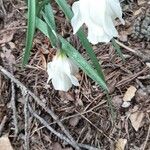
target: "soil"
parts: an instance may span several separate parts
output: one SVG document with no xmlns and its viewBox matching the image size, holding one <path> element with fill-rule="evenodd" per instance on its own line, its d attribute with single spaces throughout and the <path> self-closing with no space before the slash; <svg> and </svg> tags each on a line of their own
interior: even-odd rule
<svg viewBox="0 0 150 150">
<path fill-rule="evenodd" d="M 33 47 L 28 65 L 22 68 L 22 57 L 25 46 L 25 42 L 27 23 L 26 17 L 27 13 L 27 7 L 25 1 L 21 0 L 0 0 L 4 3 L 0 7 L 0 65 L 9 72 L 33 93 L 37 96 L 45 107 L 50 109 L 58 116 L 58 120 L 60 121 L 77 143 L 85 144 L 94 148 L 105 150 L 150 150 L 150 67 L 150 42 L 146 39 L 147 35 L 139 39 L 133 37 L 134 31 L 134 26 L 137 17 L 141 16 L 141 10 L 149 6 L 149 2 L 145 0 L 142 4 L 137 1 L 129 1 L 123 0 L 121 4 L 123 9 L 123 14 L 126 24 L 122 25 L 118 22 L 115 24 L 120 36 L 116 41 L 120 41 L 121 50 L 125 58 L 125 62 L 117 55 L 111 43 L 105 44 L 100 43 L 93 47 L 97 57 L 101 63 L 106 79 L 115 112 L 115 119 L 112 118 L 106 96 L 97 84 L 93 81 L 81 70 L 78 76 L 80 87 L 73 87 L 67 92 L 61 92 L 54 90 L 52 84 L 47 84 L 46 63 L 52 59 L 56 51 L 51 45 L 49 41 L 41 32 L 37 31 L 33 43 Z M 30 150 L 73 150 L 72 145 L 60 139 L 60 137 L 53 134 L 34 114 L 34 112 L 43 119 L 54 129 L 59 133 L 64 134 L 64 132 L 50 115 L 47 110 L 42 107 L 29 95 L 28 102 L 33 112 L 26 108 L 26 96 L 20 88 L 14 83 L 0 70 L 0 137 L 7 135 L 14 150 L 19 150 L 26 149 L 28 144 Z M 84 49 L 76 36 L 72 34 L 72 29 L 65 17 L 63 13 L 53 1 L 53 7 L 55 11 L 55 18 L 57 23 L 58 31 L 62 36 L 71 41 L 72 45 L 78 49 L 87 60 L 90 60 Z M 134 86 L 137 90 L 134 96 L 129 102 L 129 106 L 123 107 L 125 93 L 130 86 Z M 126 140 L 125 148 L 123 148 L 123 143 L 119 143 L 120 139 Z M 73 0 L 67 1 L 71 6 Z M 27 132 L 25 125 L 28 125 Z M 18 126 L 18 132 L 16 128 Z"/>
</svg>

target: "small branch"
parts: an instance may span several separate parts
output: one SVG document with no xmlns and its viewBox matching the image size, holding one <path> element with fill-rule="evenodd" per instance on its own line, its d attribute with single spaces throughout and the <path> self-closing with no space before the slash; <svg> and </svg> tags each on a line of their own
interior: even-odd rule
<svg viewBox="0 0 150 150">
<path fill-rule="evenodd" d="M 79 144 L 80 147 L 88 150 L 102 150 L 100 148 L 96 148 L 85 144 Z"/>
<path fill-rule="evenodd" d="M 149 139 L 150 135 L 150 124 L 149 127 L 146 139 L 144 143 L 144 147 L 143 145 L 141 149 L 143 150 L 146 150 L 147 143 Z"/>
<path fill-rule="evenodd" d="M 115 40 L 116 43 L 130 52 L 131 52 L 136 56 L 140 57 L 143 61 L 147 62 L 150 61 L 150 55 L 146 55 L 145 53 L 145 55 L 138 50 L 135 50 L 125 45 L 117 40 Z"/>
<path fill-rule="evenodd" d="M 7 31 L 7 32 L 10 31 L 22 29 L 27 29 L 27 26 L 20 26 L 18 27 L 12 27 L 6 28 L 2 30 L 0 30 L 0 34 L 2 34 Z"/>
<path fill-rule="evenodd" d="M 50 126 L 49 125 L 47 122 L 36 113 L 33 111 L 30 105 L 28 105 L 29 110 L 32 115 L 42 123 L 40 124 L 42 124 L 49 130 L 58 137 L 62 140 L 66 141 L 68 144 L 72 145 L 72 147 L 75 147 L 73 148 L 78 149 L 78 147 L 76 147 L 76 146 L 73 142 L 72 144 L 72 140 L 71 142 L 67 137 L 62 134 L 61 134 L 56 131 Z"/>
<path fill-rule="evenodd" d="M 18 132 L 18 127 L 17 114 L 16 105 L 15 96 L 15 92 L 14 83 L 15 82 L 11 81 L 11 107 L 13 111 L 13 118 L 15 129 L 15 136 L 17 136 Z"/>
<path fill-rule="evenodd" d="M 76 147 L 72 141 L 62 134 L 61 134 L 55 130 L 42 118 L 36 113 L 34 112 L 30 105 L 28 105 L 29 110 L 32 115 L 42 123 L 40 124 L 42 124 L 49 130 L 54 134 L 61 139 L 65 141 L 69 144 L 76 149 L 79 147 Z M 81 143 L 77 144 L 82 148 L 89 150 L 101 150 L 98 148 L 96 148 L 89 145 L 83 144 L 79 144 Z"/>
<path fill-rule="evenodd" d="M 24 103 L 24 108 L 25 122 L 25 150 L 30 150 L 29 143 L 29 118 L 28 105 L 28 95 L 24 95 L 25 105 Z"/>
<path fill-rule="evenodd" d="M 40 99 L 41 98 L 39 98 L 32 92 L 28 89 L 17 79 L 9 72 L 4 68 L 1 66 L 0 67 L 0 71 L 14 82 L 21 90 L 23 94 L 24 96 L 24 94 L 26 95 L 27 93 L 41 106 L 47 113 L 51 115 L 51 116 L 57 123 L 60 127 L 61 129 L 66 135 L 74 144 L 75 146 L 76 144 L 76 150 L 80 150 L 79 146 L 77 144 L 73 138 L 65 128 L 61 122 L 60 122 L 58 118 L 54 113 L 53 111 L 52 111 L 47 107 L 45 105 Z"/>
</svg>

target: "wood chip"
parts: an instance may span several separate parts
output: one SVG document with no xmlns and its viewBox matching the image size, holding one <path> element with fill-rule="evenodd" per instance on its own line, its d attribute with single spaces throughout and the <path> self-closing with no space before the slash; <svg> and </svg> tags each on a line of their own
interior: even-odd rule
<svg viewBox="0 0 150 150">
<path fill-rule="evenodd" d="M 13 150 L 13 149 L 11 145 L 10 141 L 7 135 L 5 135 L 1 137 L 0 140 L 0 150 Z"/>
<path fill-rule="evenodd" d="M 119 139 L 116 143 L 115 148 L 115 150 L 124 150 L 125 148 L 126 142 L 127 144 L 127 139 L 121 139 L 123 138 Z"/>
<path fill-rule="evenodd" d="M 125 101 L 129 101 L 128 102 L 132 100 L 132 99 L 135 95 L 135 93 L 137 90 L 134 86 L 130 86 L 127 90 L 123 98 L 124 103 Z"/>
<path fill-rule="evenodd" d="M 135 130 L 135 131 L 139 131 L 138 130 L 141 126 L 142 121 L 144 117 L 144 113 L 141 111 L 137 111 L 133 113 L 132 113 L 129 118 L 133 127 Z"/>
</svg>

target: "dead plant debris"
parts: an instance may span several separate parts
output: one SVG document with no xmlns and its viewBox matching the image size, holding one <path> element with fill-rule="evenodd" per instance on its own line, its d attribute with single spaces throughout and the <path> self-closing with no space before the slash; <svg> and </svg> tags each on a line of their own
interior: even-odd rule
<svg viewBox="0 0 150 150">
<path fill-rule="evenodd" d="M 40 32 L 36 34 L 29 64 L 24 69 L 21 66 L 23 51 L 25 45 L 26 25 L 26 5 L 24 0 L 0 0 L 0 13 L 0 35 L 0 137 L 0 150 L 20 150 L 24 149 L 37 150 L 71 150 L 75 149 L 88 150 L 109 150 L 113 149 L 118 150 L 148 150 L 150 147 L 150 95 L 150 70 L 149 66 L 150 50 L 150 44 L 147 40 L 147 34 L 138 40 L 132 36 L 134 23 L 140 25 L 141 21 L 135 19 L 141 18 L 141 14 L 145 11 L 150 4 L 147 0 L 121 0 L 124 14 L 123 15 L 126 23 L 125 26 L 117 25 L 120 37 L 116 40 L 121 47 L 126 60 L 124 63 L 116 54 L 111 44 L 99 44 L 93 47 L 98 58 L 101 62 L 109 86 L 110 94 L 116 113 L 116 120 L 112 121 L 111 115 L 107 104 L 105 95 L 98 86 L 81 71 L 79 77 L 81 87 L 74 87 L 67 93 L 55 91 L 51 85 L 47 85 L 46 63 L 51 60 L 55 52 L 47 38 L 43 36 Z M 73 36 L 71 26 L 65 19 L 63 13 L 59 10 L 57 5 L 53 2 L 53 7 L 55 11 L 58 30 L 63 36 L 68 38 L 75 47 L 82 53 L 85 58 L 88 58 L 77 37 Z M 129 103 L 129 107 L 122 107 L 122 103 Z M 69 5 L 73 3 L 73 0 L 68 0 Z"/>
</svg>

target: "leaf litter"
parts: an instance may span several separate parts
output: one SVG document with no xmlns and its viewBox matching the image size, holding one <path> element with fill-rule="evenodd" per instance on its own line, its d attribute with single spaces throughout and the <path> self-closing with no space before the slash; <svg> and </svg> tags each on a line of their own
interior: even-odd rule
<svg viewBox="0 0 150 150">
<path fill-rule="evenodd" d="M 53 58 L 55 51 L 51 46 L 47 38 L 38 32 L 35 37 L 33 49 L 29 63 L 31 65 L 23 69 L 20 67 L 22 54 L 24 48 L 25 32 L 24 28 L 26 20 L 24 18 L 26 10 L 24 1 L 12 0 L 5 0 L 4 3 L 8 15 L 6 19 L 3 31 L 12 28 L 19 27 L 18 29 L 15 29 L 12 38 L 8 39 L 4 38 L 0 45 L 0 50 L 4 47 L 7 49 L 5 54 L 4 51 L 0 51 L 0 65 L 9 70 L 8 66 L 5 62 L 5 59 L 9 60 L 14 66 L 14 76 L 18 79 L 28 88 L 38 96 L 47 107 L 53 110 L 69 132 L 73 137 L 78 142 L 102 149 L 110 150 L 113 145 L 121 149 L 129 149 L 134 150 L 140 148 L 146 141 L 146 149 L 150 144 L 150 140 L 147 141 L 147 134 L 149 126 L 150 109 L 149 92 L 147 92 L 150 81 L 148 77 L 150 71 L 148 67 L 146 67 L 146 62 L 123 47 L 122 51 L 126 58 L 126 62 L 122 62 L 121 58 L 118 57 L 110 44 L 99 44 L 94 47 L 95 52 L 102 65 L 107 81 L 110 85 L 110 92 L 117 116 L 114 125 L 112 122 L 105 96 L 99 87 L 81 71 L 80 73 L 81 81 L 80 79 L 81 86 L 78 88 L 75 87 L 67 93 L 60 93 L 54 90 L 51 84 L 46 88 L 47 73 L 44 71 L 46 67 L 46 62 Z M 9 133 L 9 134 L 13 148 L 17 150 L 23 149 L 24 139 L 24 114 L 23 110 L 24 104 L 24 99 L 17 87 L 15 87 L 16 91 L 17 111 L 19 128 L 20 130 L 18 137 L 14 137 L 14 126 L 12 120 L 12 111 L 7 108 L 9 104 L 11 91 L 10 85 L 10 81 L 0 73 L 0 81 L 1 85 L 0 94 L 0 108 L 5 106 L 5 112 L 4 116 L 7 115 L 9 119 L 6 126 L 1 134 Z M 123 27 L 118 24 L 117 27 L 121 36 L 120 38 L 121 42 L 129 47 L 144 53 L 145 51 L 149 52 L 150 48 L 149 43 L 143 39 L 139 42 L 131 38 L 132 31 L 132 27 L 137 16 L 140 15 L 140 9 L 143 4 L 137 5 L 135 2 L 124 0 L 122 4 L 124 12 L 124 18 L 127 24 Z M 37 120 L 30 114 L 30 125 L 29 129 L 31 150 L 56 149 L 72 149 L 70 145 L 61 140 L 50 132 Z M 55 10 L 56 18 L 59 33 L 63 33 L 70 41 L 83 55 L 88 61 L 89 59 L 77 38 L 72 35 L 70 24 L 66 22 L 63 14 L 53 1 L 52 5 Z M 33 102 L 30 97 L 30 104 L 38 113 L 45 120 L 56 130 L 61 133 L 62 132 L 56 123 L 47 112 L 46 112 L 39 106 Z M 135 86 L 125 98 L 125 94 L 132 84 Z M 129 102 L 131 106 L 124 108 L 122 107 L 122 102 Z M 67 1 L 71 4 L 74 2 L 69 0 Z M 133 109 L 136 105 L 138 109 Z M 136 82 L 137 78 L 140 82 Z"/>
</svg>

